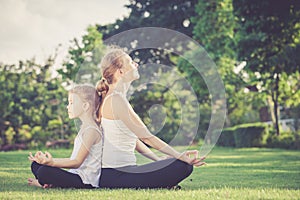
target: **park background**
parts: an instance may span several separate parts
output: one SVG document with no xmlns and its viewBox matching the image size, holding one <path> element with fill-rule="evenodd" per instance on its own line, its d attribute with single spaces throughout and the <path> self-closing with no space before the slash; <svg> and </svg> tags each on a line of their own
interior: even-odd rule
<svg viewBox="0 0 300 200">
<path fill-rule="evenodd" d="M 34 58 L 20 61 L 16 64 L 0 62 L 1 113 L 0 120 L 0 143 L 2 151 L 26 149 L 45 149 L 65 147 L 72 148 L 72 143 L 77 131 L 74 122 L 69 120 L 66 112 L 67 98 L 67 86 L 79 79 L 86 80 L 84 65 L 95 71 L 95 76 L 87 78 L 96 81 L 100 79 L 98 65 L 105 50 L 104 40 L 120 32 L 141 27 L 162 27 L 180 32 L 194 39 L 204 48 L 215 63 L 225 86 L 227 113 L 225 124 L 215 150 L 215 156 L 211 153 L 212 163 L 222 168 L 222 158 L 235 159 L 241 166 L 241 170 L 246 168 L 238 161 L 249 155 L 249 163 L 254 162 L 266 163 L 266 169 L 273 169 L 272 159 L 277 160 L 275 164 L 280 170 L 292 171 L 286 176 L 282 174 L 269 183 L 275 194 L 270 198 L 277 198 L 277 194 L 290 194 L 285 191 L 280 191 L 282 181 L 287 185 L 286 189 L 294 189 L 290 196 L 282 196 L 286 198 L 299 198 L 299 186 L 300 112 L 300 5 L 299 1 L 286 1 L 214 0 L 210 1 L 200 0 L 175 1 L 167 0 L 131 0 L 123 5 L 130 11 L 128 15 L 111 23 L 90 25 L 81 37 L 72 39 L 69 43 L 68 52 L 59 67 L 56 63 L 60 46 L 57 44 L 57 50 L 43 61 L 38 61 Z M 204 80 L 189 62 L 163 49 L 143 49 L 132 52 L 131 56 L 141 65 L 145 63 L 155 63 L 170 66 L 188 80 L 197 95 L 201 117 L 196 138 L 192 132 L 176 142 L 178 146 L 189 144 L 201 146 L 210 122 L 211 112 L 211 97 Z M 146 88 L 136 92 L 129 98 L 135 110 L 150 129 L 157 130 L 150 124 L 155 124 L 153 116 L 160 116 L 159 110 L 150 108 L 154 105 L 161 105 L 165 108 L 164 112 L 165 116 L 163 127 L 156 135 L 168 143 L 174 137 L 181 122 L 181 109 L 179 99 L 170 91 L 177 90 L 180 97 L 189 95 L 189 91 L 175 84 L 170 84 L 168 89 L 154 84 L 149 84 Z M 214 177 L 215 182 L 209 182 L 209 187 L 231 187 L 233 183 L 227 181 L 230 171 L 226 176 L 216 169 L 211 169 L 210 179 L 215 171 L 221 178 Z M 235 180 L 238 185 L 246 188 L 254 184 L 263 189 L 265 184 L 258 184 L 261 177 L 256 177 L 258 182 Z M 158 69 L 147 73 L 172 81 L 172 74 Z M 13 153 L 1 153 L 1 159 L 8 160 Z M 226 168 L 234 171 L 237 166 L 226 164 Z M 68 156 L 67 149 L 62 152 L 57 154 Z M 19 151 L 18 156 L 26 156 L 25 151 Z M 187 188 L 198 187 L 186 182 Z M 278 176 L 275 169 L 270 177 Z M 196 185 L 206 188 L 199 180 Z M 226 199 L 226 188 L 222 196 Z M 232 193 L 238 196 L 244 193 Z M 151 109 L 151 113 L 143 111 Z M 198 169 L 195 173 L 201 174 Z"/>
</svg>

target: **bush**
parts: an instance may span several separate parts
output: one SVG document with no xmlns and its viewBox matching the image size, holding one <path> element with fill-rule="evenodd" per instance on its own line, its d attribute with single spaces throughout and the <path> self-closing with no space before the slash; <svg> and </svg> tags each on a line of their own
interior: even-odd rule
<svg viewBox="0 0 300 200">
<path fill-rule="evenodd" d="M 236 126 L 235 125 L 234 136 L 235 146 L 238 147 L 259 147 L 263 146 L 263 139 L 265 134 L 266 136 L 267 132 L 267 127 L 265 124 L 261 123 L 253 123 L 249 124 L 244 124 Z"/>
<path fill-rule="evenodd" d="M 297 132 L 281 132 L 280 135 L 273 134 L 268 137 L 267 142 L 267 147 L 275 148 L 294 149 L 300 149 L 300 133 L 299 131 Z"/>
<path fill-rule="evenodd" d="M 234 147 L 235 145 L 234 134 L 235 128 L 233 127 L 231 128 L 227 128 L 223 129 L 220 135 L 218 140 L 217 141 L 217 145 L 221 146 L 230 147 Z M 215 132 L 213 135 L 216 137 L 217 137 Z"/>
</svg>

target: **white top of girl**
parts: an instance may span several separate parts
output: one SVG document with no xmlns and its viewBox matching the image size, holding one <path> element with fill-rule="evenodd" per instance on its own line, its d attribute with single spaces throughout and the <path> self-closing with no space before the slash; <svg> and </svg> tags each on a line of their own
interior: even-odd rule
<svg viewBox="0 0 300 200">
<path fill-rule="evenodd" d="M 88 129 L 92 128 L 93 129 L 97 130 L 101 136 L 102 139 L 97 143 L 91 146 L 88 156 L 86 158 L 79 168 L 75 169 L 70 169 L 69 172 L 76 174 L 78 174 L 81 178 L 84 184 L 90 184 L 94 187 L 99 187 L 99 180 L 101 173 L 101 158 L 103 146 L 103 138 L 101 132 L 101 131 L 98 127 L 90 126 L 83 130 L 81 129 L 75 139 L 73 151 L 71 156 L 70 159 L 75 159 L 82 144 L 83 146 L 82 140 L 83 142 L 82 135 L 87 133 Z"/>
</svg>

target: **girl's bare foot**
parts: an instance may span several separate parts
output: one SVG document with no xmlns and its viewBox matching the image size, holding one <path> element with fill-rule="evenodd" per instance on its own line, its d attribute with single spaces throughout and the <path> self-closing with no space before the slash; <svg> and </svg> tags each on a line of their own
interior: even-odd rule
<svg viewBox="0 0 300 200">
<path fill-rule="evenodd" d="M 38 179 L 30 178 L 28 178 L 28 185 L 33 186 L 39 187 L 43 187 L 43 186 L 39 184 Z"/>
<path fill-rule="evenodd" d="M 45 184 L 42 186 L 38 181 L 38 179 L 30 178 L 28 178 L 28 185 L 33 186 L 41 187 L 45 189 L 47 188 L 51 188 L 52 186 L 52 184 Z"/>
</svg>

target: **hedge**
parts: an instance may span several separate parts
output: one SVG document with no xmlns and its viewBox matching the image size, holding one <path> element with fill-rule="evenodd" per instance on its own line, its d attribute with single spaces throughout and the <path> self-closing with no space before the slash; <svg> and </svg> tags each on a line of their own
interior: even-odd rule
<svg viewBox="0 0 300 200">
<path fill-rule="evenodd" d="M 217 145 L 227 147 L 265 147 L 274 148 L 295 149 L 300 149 L 300 131 L 294 132 L 283 132 L 278 136 L 276 135 L 274 130 L 268 128 L 267 124 L 261 123 L 251 123 L 247 124 L 243 124 L 228 128 L 225 128 L 222 130 L 218 140 L 217 141 Z M 213 137 L 218 137 L 216 130 Z"/>
<path fill-rule="evenodd" d="M 251 123 L 249 124 L 245 124 L 239 125 L 232 127 L 223 129 L 219 138 L 217 142 L 217 145 L 221 146 L 230 147 L 259 147 L 263 146 L 265 142 L 264 139 L 267 137 L 268 133 L 268 129 L 266 124 L 262 123 Z"/>
<path fill-rule="evenodd" d="M 235 128 L 226 128 L 224 129 L 223 129 L 217 141 L 217 145 L 227 147 L 235 147 L 234 134 L 234 132 Z M 215 138 L 217 136 L 215 132 L 214 134 Z"/>
<path fill-rule="evenodd" d="M 264 142 L 263 140 L 265 135 L 267 135 L 267 125 L 266 125 L 262 123 L 253 123 L 249 124 L 244 124 L 236 126 L 234 132 L 234 136 L 235 146 L 238 147 L 259 147 L 263 146 Z"/>
<path fill-rule="evenodd" d="M 267 147 L 275 148 L 294 149 L 300 149 L 300 131 L 296 132 L 283 132 L 278 136 L 274 134 L 270 135 L 269 136 L 267 140 Z"/>
</svg>

